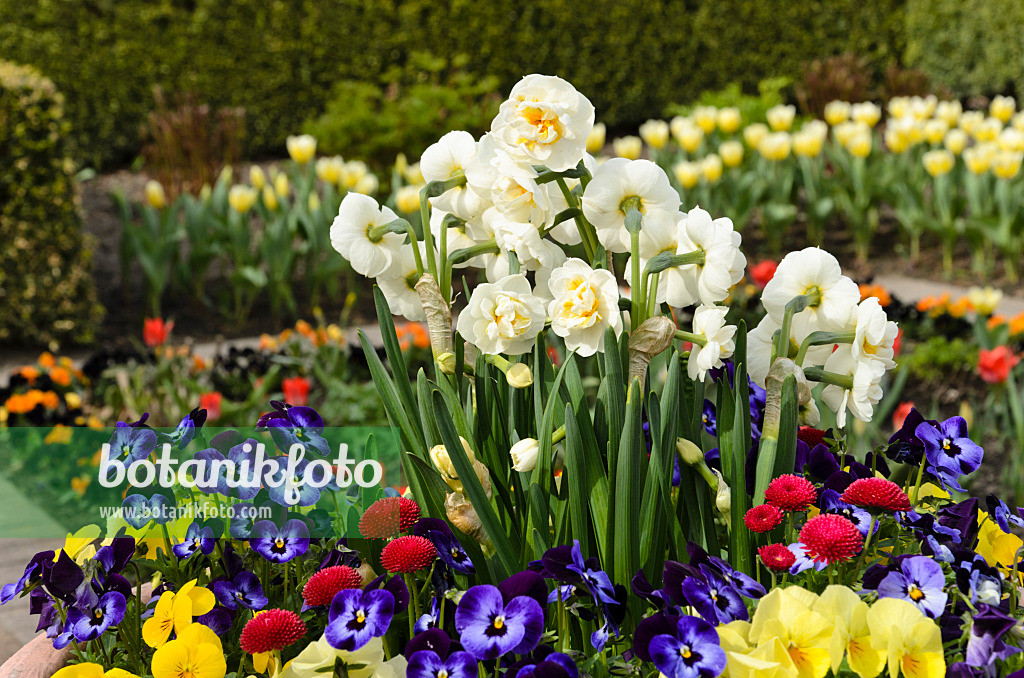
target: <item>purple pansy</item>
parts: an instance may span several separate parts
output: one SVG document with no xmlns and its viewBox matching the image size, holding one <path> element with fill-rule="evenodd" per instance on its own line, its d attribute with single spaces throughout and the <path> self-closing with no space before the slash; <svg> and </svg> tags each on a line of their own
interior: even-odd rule
<svg viewBox="0 0 1024 678">
<path fill-rule="evenodd" d="M 924 614 L 933 619 L 940 616 L 946 605 L 948 597 L 944 590 L 945 578 L 941 565 L 927 556 L 914 556 L 900 560 L 899 569 L 888 573 L 878 586 L 879 596 L 883 598 L 901 598 L 914 603 Z"/>
<path fill-rule="evenodd" d="M 169 436 L 171 443 L 177 445 L 179 449 L 184 449 L 190 444 L 199 429 L 201 429 L 207 418 L 207 411 L 198 407 L 194 409 L 179 422 L 175 429 Z"/>
<path fill-rule="evenodd" d="M 265 428 L 270 431 L 276 445 L 282 452 L 286 452 L 296 443 L 301 444 L 307 449 L 315 450 L 325 457 L 330 455 L 329 443 L 321 436 L 325 425 L 321 416 L 312 408 L 304 406 L 294 406 L 278 401 L 270 401 L 274 411 L 261 415 L 257 422 L 257 429 Z"/>
<path fill-rule="evenodd" d="M 259 521 L 254 525 L 249 539 L 251 548 L 267 560 L 277 563 L 285 563 L 305 553 L 308 549 L 310 541 L 308 528 L 302 520 L 294 519 L 288 521 L 281 527 L 269 520 Z"/>
<path fill-rule="evenodd" d="M 971 474 L 980 466 L 984 454 L 983 449 L 968 437 L 966 420 L 962 417 L 955 416 L 936 425 L 926 422 L 919 423 L 914 433 L 924 446 L 926 459 L 933 471 L 944 484 L 960 491 L 957 480 L 959 476 Z"/>
<path fill-rule="evenodd" d="M 1019 648 L 1007 645 L 1001 638 L 1015 626 L 1016 620 L 996 607 L 980 603 L 977 610 L 971 617 L 972 624 L 965 652 L 965 661 L 968 665 L 986 669 L 992 666 L 996 660 L 1002 660 L 1014 654 L 1021 652 Z"/>
<path fill-rule="evenodd" d="M 830 489 L 824 489 L 821 493 L 819 500 L 821 511 L 827 513 L 832 513 L 844 516 L 854 524 L 865 538 L 872 521 L 871 515 L 867 510 L 859 508 L 840 500 L 840 492 Z M 875 532 L 879 526 L 875 524 Z"/>
<path fill-rule="evenodd" d="M 346 589 L 336 595 L 330 607 L 327 626 L 324 633 L 329 644 L 334 648 L 351 652 L 359 649 L 375 637 L 383 636 L 387 631 L 395 611 L 395 598 L 388 590 L 378 589 L 364 592 L 358 589 Z"/>
<path fill-rule="evenodd" d="M 164 495 L 157 493 L 148 498 L 140 494 L 128 495 L 122 502 L 122 515 L 127 523 L 138 530 L 145 527 L 150 521 L 154 521 L 158 524 L 164 524 L 170 521 L 171 514 L 166 507 L 174 505 Z"/>
<path fill-rule="evenodd" d="M 178 558 L 184 560 L 189 558 L 199 551 L 208 556 L 214 551 L 216 541 L 214 535 L 213 529 L 209 526 L 203 527 L 198 523 L 194 522 L 188 528 L 183 542 L 172 547 L 172 550 Z"/>
<path fill-rule="evenodd" d="M 124 596 L 117 592 L 109 592 L 100 597 L 93 593 L 90 587 L 81 597 L 80 601 L 75 607 L 69 608 L 66 627 L 78 642 L 85 642 L 93 640 L 98 637 L 110 627 L 119 624 L 125 615 L 126 607 L 126 601 Z"/>
<path fill-rule="evenodd" d="M 716 407 L 710 400 L 706 399 L 704 401 L 702 413 L 702 424 L 706 432 L 712 436 L 717 436 L 717 428 L 716 423 L 717 419 L 716 414 Z"/>
<path fill-rule="evenodd" d="M 690 616 L 682 616 L 677 619 L 672 633 L 664 633 L 654 636 L 649 643 L 648 650 L 652 661 L 661 673 L 668 678 L 712 678 L 722 673 L 726 666 L 726 655 L 720 644 L 718 636 L 713 627 L 704 620 Z"/>
<path fill-rule="evenodd" d="M 475 567 L 460 543 L 450 532 L 446 534 L 436 530 L 430 530 L 427 536 L 435 547 L 441 560 L 452 569 L 463 574 L 475 574 Z"/>
<path fill-rule="evenodd" d="M 306 507 L 315 505 L 321 496 L 321 486 L 317 486 L 324 480 L 325 472 L 321 465 L 314 466 L 310 476 L 311 482 L 306 482 L 303 478 L 310 461 L 303 459 L 298 460 L 294 466 L 294 474 L 289 478 L 287 473 L 289 462 L 288 456 L 274 457 L 278 464 L 277 472 L 266 475 L 265 482 L 271 500 L 282 506 L 301 506 Z M 316 473 L 319 468 L 321 473 Z"/>
<path fill-rule="evenodd" d="M 255 439 L 249 438 L 229 448 L 227 456 L 215 448 L 208 448 L 195 453 L 194 458 L 206 461 L 206 474 L 201 478 L 197 478 L 197 488 L 206 493 L 217 493 L 227 496 L 236 496 L 243 500 L 251 500 L 257 495 L 263 480 L 257 477 L 256 451 L 259 444 Z"/>
<path fill-rule="evenodd" d="M 531 657 L 514 665 L 507 675 L 511 675 L 514 678 L 578 678 L 579 674 L 577 665 L 568 655 L 558 652 L 554 652 L 547 648 L 539 648 Z"/>
<path fill-rule="evenodd" d="M 432 650 L 420 650 L 409 656 L 406 674 L 409 678 L 475 678 L 478 674 L 477 662 L 470 653 L 463 651 L 454 652 L 445 659 Z"/>
<path fill-rule="evenodd" d="M 995 521 L 1004 532 L 1008 533 L 1012 532 L 1010 526 L 1020 527 L 1024 527 L 1024 519 L 1021 515 L 1021 508 L 1012 511 L 1005 502 L 1000 499 L 994 494 L 990 494 L 986 499 L 986 503 L 990 513 Z"/>
<path fill-rule="evenodd" d="M 157 446 L 158 440 L 156 432 L 152 429 L 144 426 L 145 417 L 139 421 L 131 424 L 123 422 L 117 422 L 116 429 L 109 443 L 112 458 L 123 459 L 126 465 L 145 458 L 149 456 Z"/>
<path fill-rule="evenodd" d="M 263 591 L 258 577 L 254 573 L 247 571 L 241 571 L 231 581 L 223 580 L 213 583 L 213 591 L 218 601 L 226 608 L 234 610 L 240 607 L 252 610 L 259 610 L 267 605 L 268 600 Z"/>
<path fill-rule="evenodd" d="M 464 594 L 456 610 L 455 623 L 463 647 L 478 660 L 494 659 L 507 653 L 526 654 L 536 647 L 543 632 L 544 620 L 542 608 L 533 598 L 526 596 L 515 597 L 506 605 L 498 588 L 490 585 L 479 585 L 471 588 Z"/>
<path fill-rule="evenodd" d="M 37 553 L 32 558 L 26 566 L 22 575 L 17 582 L 13 583 L 5 584 L 0 592 L 0 604 L 6 603 L 22 592 L 29 584 L 39 581 L 42 577 L 44 565 L 53 562 L 55 552 L 51 550 Z"/>
<path fill-rule="evenodd" d="M 818 571 L 824 570 L 827 564 L 825 560 L 814 560 L 807 555 L 806 548 L 804 544 L 798 542 L 788 545 L 788 548 L 794 555 L 796 559 L 789 571 L 790 575 L 795 575 L 810 569 L 814 569 Z"/>
<path fill-rule="evenodd" d="M 698 610 L 701 616 L 713 624 L 724 624 L 736 620 L 748 620 L 749 613 L 740 596 L 739 592 L 720 578 L 706 565 L 699 566 L 702 578 L 692 577 L 684 580 L 681 585 L 683 594 L 689 604 Z"/>
</svg>

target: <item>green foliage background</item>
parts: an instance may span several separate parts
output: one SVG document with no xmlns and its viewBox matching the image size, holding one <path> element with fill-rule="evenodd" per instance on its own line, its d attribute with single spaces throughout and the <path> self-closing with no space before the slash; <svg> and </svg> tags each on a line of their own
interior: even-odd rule
<svg viewBox="0 0 1024 678">
<path fill-rule="evenodd" d="M 84 248 L 73 183 L 74 164 L 67 152 L 67 125 L 63 116 L 63 98 L 51 82 L 33 69 L 0 61 L 0 244 L 0 344 L 23 341 L 52 346 L 65 340 L 89 341 L 101 314 L 89 269 L 89 253 Z"/>
<path fill-rule="evenodd" d="M 360 81 L 379 88 L 412 87 L 428 78 L 418 55 L 472 55 L 458 70 L 477 82 L 492 75 L 503 92 L 529 72 L 560 74 L 593 100 L 601 120 L 612 125 L 633 125 L 660 114 L 668 103 L 693 101 L 701 92 L 737 82 L 751 92 L 764 77 L 799 75 L 801 64 L 809 59 L 853 51 L 880 67 L 900 58 L 906 45 L 903 0 L 825 0 L 785 3 L 750 0 L 595 0 L 591 2 L 499 3 L 453 0 L 445 7 L 426 0 L 82 0 L 0 0 L 0 52 L 8 59 L 37 66 L 66 94 L 71 125 L 83 160 L 98 167 L 131 159 L 138 150 L 139 128 L 153 104 L 152 87 L 193 92 L 212 106 L 241 106 L 247 109 L 249 153 L 282 152 L 284 138 L 323 113 L 339 82 Z"/>
</svg>

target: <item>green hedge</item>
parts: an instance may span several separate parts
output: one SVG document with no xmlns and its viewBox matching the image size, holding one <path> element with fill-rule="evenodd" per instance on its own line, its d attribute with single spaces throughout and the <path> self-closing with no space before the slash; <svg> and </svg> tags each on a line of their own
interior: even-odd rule
<svg viewBox="0 0 1024 678">
<path fill-rule="evenodd" d="M 89 269 L 89 253 L 84 248 L 80 221 L 76 207 L 73 175 L 74 165 L 67 153 L 68 126 L 63 119 L 63 98 L 52 82 L 33 69 L 0 61 L 0 243 L 0 343 L 42 343 L 54 348 L 63 341 L 89 341 L 101 315 Z"/>
<path fill-rule="evenodd" d="M 990 95 L 1003 92 L 1012 84 L 1018 98 L 1024 97 L 1024 3 L 1019 0 L 908 0 L 906 21 L 907 37 L 906 59 L 909 65 L 921 69 L 935 82 L 945 85 L 958 95 Z"/>
<path fill-rule="evenodd" d="M 589 3 L 561 0 L 538 3 L 497 3 L 455 0 L 443 5 L 427 0 L 91 0 L 0 0 L 0 54 L 39 67 L 65 92 L 83 158 L 92 164 L 125 161 L 137 152 L 139 127 L 152 105 L 152 86 L 193 91 L 213 106 L 245 106 L 250 153 L 282 152 L 284 138 L 323 112 L 335 83 L 346 80 L 413 85 L 423 77 L 412 62 L 416 52 L 471 55 L 466 70 L 474 76 L 496 75 L 504 92 L 529 71 L 557 74 L 569 79 L 595 102 L 601 119 L 612 125 L 634 125 L 662 111 L 666 104 L 694 99 L 701 91 L 739 82 L 752 92 L 761 79 L 781 75 L 798 76 L 803 61 L 853 51 L 880 67 L 900 57 L 904 49 L 903 0 L 826 0 L 780 3 L 757 0 L 594 0 Z"/>
</svg>

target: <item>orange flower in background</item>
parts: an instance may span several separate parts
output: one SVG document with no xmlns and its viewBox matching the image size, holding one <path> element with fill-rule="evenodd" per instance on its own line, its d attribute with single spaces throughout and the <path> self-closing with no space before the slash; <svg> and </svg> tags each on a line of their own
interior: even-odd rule
<svg viewBox="0 0 1024 678">
<path fill-rule="evenodd" d="M 285 401 L 290 405 L 303 406 L 307 404 L 309 391 L 311 386 L 309 380 L 303 377 L 287 378 L 282 380 L 282 389 Z"/>
<path fill-rule="evenodd" d="M 986 323 L 987 328 L 991 330 L 995 329 L 1007 323 L 1007 319 L 1002 315 L 997 314 L 989 317 Z"/>
<path fill-rule="evenodd" d="M 203 371 L 207 369 L 207 364 L 205 360 L 199 356 L 192 356 L 192 360 L 193 364 L 192 367 L 193 371 L 198 372 Z"/>
<path fill-rule="evenodd" d="M 757 286 L 763 289 L 774 276 L 779 263 L 772 260 L 764 260 L 749 268 L 751 277 Z"/>
<path fill-rule="evenodd" d="M 35 383 L 35 381 L 39 376 L 41 374 L 39 369 L 34 366 L 24 366 L 18 369 L 17 373 L 27 381 L 30 385 Z"/>
<path fill-rule="evenodd" d="M 221 415 L 221 406 L 223 397 L 221 393 L 215 391 L 201 394 L 199 400 L 199 407 L 207 411 L 208 418 L 209 422 L 218 419 Z"/>
<path fill-rule="evenodd" d="M 156 347 L 162 345 L 168 341 L 174 322 L 166 322 L 161 318 L 147 318 L 144 320 L 143 337 L 144 342 L 147 347 Z"/>
<path fill-rule="evenodd" d="M 897 430 L 901 429 L 906 418 L 914 407 L 914 401 L 904 401 L 899 404 L 894 412 L 892 419 L 893 429 Z"/>
<path fill-rule="evenodd" d="M 268 334 L 264 333 L 260 335 L 259 344 L 259 350 L 262 351 L 276 350 L 277 346 L 277 340 Z"/>
<path fill-rule="evenodd" d="M 37 361 L 44 368 L 48 369 L 56 365 L 56 360 L 52 353 L 46 352 L 41 353 Z"/>
<path fill-rule="evenodd" d="M 70 385 L 72 376 L 70 371 L 65 367 L 55 367 L 50 370 L 49 375 L 52 381 L 57 385 L 66 387 Z"/>
<path fill-rule="evenodd" d="M 975 310 L 974 306 L 970 300 L 966 297 L 962 297 L 948 307 L 947 312 L 954 317 L 959 318 L 963 317 L 967 313 Z"/>
<path fill-rule="evenodd" d="M 1013 336 L 1024 334 L 1024 311 L 1012 318 L 1009 322 L 1009 327 L 1010 335 Z"/>
<path fill-rule="evenodd" d="M 426 328 L 422 323 L 412 322 L 407 322 L 396 327 L 396 335 L 400 341 L 400 346 L 403 350 L 407 350 L 410 346 L 422 349 L 430 347 L 429 335 Z"/>
<path fill-rule="evenodd" d="M 91 483 L 91 476 L 85 474 L 71 479 L 71 489 L 80 496 L 84 496 L 87 489 Z"/>
<path fill-rule="evenodd" d="M 887 289 L 880 285 L 874 284 L 860 284 L 859 289 L 862 300 L 872 297 L 877 298 L 881 306 L 885 307 L 891 304 L 891 296 Z"/>
<path fill-rule="evenodd" d="M 924 297 L 918 301 L 916 306 L 918 311 L 923 313 L 927 312 L 933 315 L 939 315 L 945 311 L 951 300 L 951 295 L 947 292 L 937 297 L 933 296 L 928 296 Z"/>
<path fill-rule="evenodd" d="M 1012 368 L 1020 362 L 1020 358 L 1013 353 L 1006 345 L 990 350 L 980 349 L 978 363 L 978 371 L 984 382 L 996 384 L 1005 382 Z"/>
<path fill-rule="evenodd" d="M 58 423 L 54 427 L 44 438 L 44 443 L 48 445 L 53 444 L 66 444 L 70 442 L 72 437 L 72 430 L 70 427 Z"/>
<path fill-rule="evenodd" d="M 58 394 L 52 391 L 41 392 L 39 398 L 39 402 L 47 409 L 53 410 L 59 408 L 60 400 Z"/>
</svg>

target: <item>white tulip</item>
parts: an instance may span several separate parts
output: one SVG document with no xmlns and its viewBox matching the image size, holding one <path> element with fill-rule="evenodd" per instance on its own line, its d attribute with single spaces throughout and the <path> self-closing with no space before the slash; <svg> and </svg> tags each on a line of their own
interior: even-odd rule
<svg viewBox="0 0 1024 678">
<path fill-rule="evenodd" d="M 611 327 L 617 336 L 622 330 L 622 321 L 618 306 L 618 287 L 614 274 L 604 269 L 592 269 L 585 261 L 573 258 L 552 271 L 548 284 L 548 290 L 554 298 L 548 306 L 548 316 L 552 318 L 551 330 L 565 340 L 566 347 L 582 356 L 588 356 L 603 351 L 605 329 Z"/>
<path fill-rule="evenodd" d="M 397 219 L 397 215 L 388 207 L 381 207 L 373 198 L 357 193 L 348 193 L 341 203 L 338 216 L 334 219 L 330 232 L 332 246 L 351 263 L 352 267 L 360 274 L 369 277 L 376 277 L 386 272 L 406 238 L 403 234 L 388 232 L 379 237 L 371 236 L 371 230 L 375 227 L 385 225 Z"/>
<path fill-rule="evenodd" d="M 594 125 L 594 108 L 590 101 L 565 80 L 554 76 L 532 74 L 525 77 L 513 87 L 508 100 L 502 103 L 492 123 L 490 133 L 497 143 L 519 163 L 542 165 L 553 171 L 563 171 L 576 167 L 586 151 L 586 143 Z"/>
<path fill-rule="evenodd" d="M 466 307 L 459 316 L 457 328 L 459 334 L 485 354 L 494 355 L 502 353 L 517 355 L 530 350 L 538 333 L 543 329 L 545 322 L 544 300 L 534 295 L 524 274 L 506 276 L 495 283 L 479 284 L 473 292 Z"/>
<path fill-rule="evenodd" d="M 731 356 L 735 347 L 734 337 L 736 330 L 735 326 L 725 324 L 725 317 L 729 309 L 723 306 L 701 306 L 695 311 L 693 321 L 693 333 L 705 336 L 705 346 L 694 344 L 688 360 L 688 373 L 691 379 L 705 381 L 708 370 L 722 366 L 722 360 Z"/>
<path fill-rule="evenodd" d="M 662 169 L 650 161 L 617 158 L 608 161 L 598 168 L 584 193 L 582 203 L 584 215 L 594 226 L 601 244 L 610 252 L 625 252 L 630 250 L 630 239 L 625 227 L 625 209 L 622 205 L 630 198 L 637 198 L 640 202 L 640 210 L 644 216 L 644 229 L 651 220 L 668 217 L 673 224 L 680 205 L 679 195 L 672 187 L 668 177 Z"/>
</svg>

